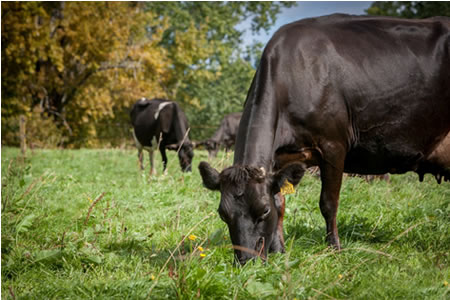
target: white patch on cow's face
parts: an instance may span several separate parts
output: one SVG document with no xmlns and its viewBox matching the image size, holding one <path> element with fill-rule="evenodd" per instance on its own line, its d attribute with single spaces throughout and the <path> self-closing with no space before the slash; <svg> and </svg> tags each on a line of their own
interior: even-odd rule
<svg viewBox="0 0 450 300">
<path fill-rule="evenodd" d="M 166 106 L 172 104 L 171 102 L 164 102 L 160 104 L 159 104 L 158 108 L 154 115 L 155 120 L 157 120 L 162 109 Z"/>
</svg>

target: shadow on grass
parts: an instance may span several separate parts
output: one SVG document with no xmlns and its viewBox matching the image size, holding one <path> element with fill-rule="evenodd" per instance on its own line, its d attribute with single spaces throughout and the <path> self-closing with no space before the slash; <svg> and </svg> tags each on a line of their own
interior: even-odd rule
<svg viewBox="0 0 450 300">
<path fill-rule="evenodd" d="M 162 267 L 168 261 L 183 261 L 201 255 L 198 246 L 201 246 L 205 249 L 222 248 L 231 248 L 231 245 L 228 239 L 224 237 L 224 232 L 220 229 L 215 232 L 205 241 L 200 244 L 200 241 L 191 241 L 186 237 L 182 243 L 182 237 L 174 243 L 160 248 L 161 245 L 154 243 L 150 237 L 144 240 L 140 239 L 127 238 L 121 241 L 115 241 L 103 245 L 104 252 L 113 253 L 121 257 L 136 256 L 148 262 L 152 265 L 158 267 Z"/>
<path fill-rule="evenodd" d="M 349 217 L 343 217 L 338 224 L 339 234 L 342 244 L 357 242 L 374 245 L 377 244 L 381 246 L 390 243 L 396 244 L 420 252 L 438 251 L 444 252 L 448 251 L 448 247 L 450 240 L 445 222 L 437 218 L 428 221 L 423 219 L 417 219 L 406 221 L 400 224 L 397 223 L 393 224 L 389 223 L 379 224 L 377 220 L 371 220 L 367 218 L 353 215 Z M 302 223 L 302 220 L 298 220 L 295 224 L 287 224 L 285 227 L 286 235 L 286 239 L 293 238 L 301 241 L 301 247 L 307 248 L 313 246 L 322 244 L 326 246 L 325 237 L 325 223 L 321 226 L 318 224 L 311 225 L 306 222 Z"/>
<path fill-rule="evenodd" d="M 341 241 L 345 240 L 353 242 L 359 241 L 360 242 L 376 244 L 379 243 L 385 243 L 395 238 L 396 234 L 394 231 L 382 226 L 377 226 L 376 221 L 372 221 L 367 218 L 357 216 L 353 216 L 350 218 L 346 218 L 339 220 L 338 226 L 339 234 Z M 294 224 L 287 224 L 285 227 L 285 231 L 289 233 L 285 236 L 288 238 L 296 237 L 296 239 L 300 238 L 308 244 L 312 245 L 315 244 L 325 244 L 325 237 L 326 233 L 324 221 L 322 226 L 312 226 L 306 222 L 302 224 L 300 220 Z"/>
<path fill-rule="evenodd" d="M 128 238 L 122 241 L 112 242 L 104 246 L 106 251 L 113 252 L 121 256 L 135 255 L 141 257 L 146 257 L 150 256 L 153 252 L 150 245 L 144 241 L 136 239 Z"/>
</svg>

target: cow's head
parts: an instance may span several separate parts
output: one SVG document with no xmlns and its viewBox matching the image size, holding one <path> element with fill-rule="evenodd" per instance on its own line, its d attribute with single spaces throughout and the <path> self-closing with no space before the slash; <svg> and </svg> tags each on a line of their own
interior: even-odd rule
<svg viewBox="0 0 450 300">
<path fill-rule="evenodd" d="M 211 159 L 215 157 L 216 157 L 219 150 L 219 143 L 215 141 L 211 140 L 207 140 L 204 142 L 204 146 L 208 152 L 210 160 Z"/>
<path fill-rule="evenodd" d="M 194 154 L 194 150 L 193 152 L 194 147 L 192 143 L 190 141 L 186 141 L 188 142 L 183 143 L 178 153 L 180 165 L 182 170 L 185 172 L 191 172 L 192 168 L 191 167 L 192 161 Z"/>
<path fill-rule="evenodd" d="M 170 150 L 178 151 L 178 155 L 181 168 L 183 172 L 191 172 L 191 166 L 194 153 L 193 148 L 194 150 L 194 144 L 190 141 L 185 141 L 181 146 L 181 148 L 179 144 L 171 144 L 166 146 L 167 149 Z"/>
<path fill-rule="evenodd" d="M 303 176 L 306 169 L 305 165 L 300 163 L 293 163 L 273 174 L 266 174 L 265 169 L 249 166 L 240 166 L 236 165 L 223 170 L 220 174 L 206 162 L 201 162 L 199 168 L 205 187 L 211 190 L 220 190 L 221 198 L 218 211 L 221 218 L 228 226 L 235 254 L 235 258 L 242 264 L 255 257 L 266 257 L 268 252 L 284 252 L 282 229 L 278 224 L 284 213 L 284 202 L 280 193 L 281 186 L 287 180 L 296 186 Z"/>
</svg>

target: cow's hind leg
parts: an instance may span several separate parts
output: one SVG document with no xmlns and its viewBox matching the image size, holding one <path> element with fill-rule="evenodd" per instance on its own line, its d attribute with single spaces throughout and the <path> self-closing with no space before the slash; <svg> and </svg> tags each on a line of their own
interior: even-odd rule
<svg viewBox="0 0 450 300">
<path fill-rule="evenodd" d="M 139 141 L 136 136 L 134 130 L 133 131 L 133 137 L 135 141 L 136 146 L 138 150 L 138 157 L 139 165 L 141 170 L 144 170 L 143 161 L 143 146 Z"/>
<path fill-rule="evenodd" d="M 160 145 L 159 149 L 162 157 L 163 163 L 163 169 L 164 173 L 166 173 L 166 169 L 168 160 L 166 154 L 165 150 L 165 146 L 164 145 Z"/>
<path fill-rule="evenodd" d="M 339 196 L 342 180 L 344 165 L 345 154 L 341 151 L 334 149 L 333 157 L 325 157 L 320 164 L 320 173 L 322 184 L 320 199 L 320 209 L 326 223 L 326 238 L 330 246 L 340 250 L 340 244 L 336 220 L 339 201 Z M 340 156 L 337 152 L 342 152 Z"/>
<path fill-rule="evenodd" d="M 150 169 L 150 176 L 155 175 L 156 175 L 156 171 L 154 165 L 154 152 L 152 148 L 150 151 L 149 149 L 149 153 Z"/>
<path fill-rule="evenodd" d="M 141 170 L 144 170 L 143 161 L 143 153 L 142 149 L 138 149 L 138 159 L 139 165 Z"/>
</svg>

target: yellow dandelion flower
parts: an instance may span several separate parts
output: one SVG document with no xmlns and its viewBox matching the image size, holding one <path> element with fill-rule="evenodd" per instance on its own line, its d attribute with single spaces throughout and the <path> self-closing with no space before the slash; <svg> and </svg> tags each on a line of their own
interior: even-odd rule
<svg viewBox="0 0 450 300">
<path fill-rule="evenodd" d="M 204 253 L 200 253 L 200 257 L 202 258 L 206 257 L 206 254 Z"/>
<path fill-rule="evenodd" d="M 340 273 L 338 276 L 339 279 L 342 279 L 343 277 L 342 273 L 341 275 Z"/>
<path fill-rule="evenodd" d="M 201 252 L 205 251 L 204 250 L 204 248 L 200 246 L 198 246 L 198 250 Z"/>
<path fill-rule="evenodd" d="M 193 241 L 197 239 L 197 236 L 196 236 L 192 234 L 190 236 L 189 234 L 189 238 L 188 236 L 189 240 Z"/>
<path fill-rule="evenodd" d="M 448 286 L 448 282 L 446 281 L 445 280 L 443 284 L 445 285 L 443 286 Z"/>
<path fill-rule="evenodd" d="M 155 276 L 152 274 L 150 278 L 152 279 L 150 280 L 155 280 Z"/>
</svg>

